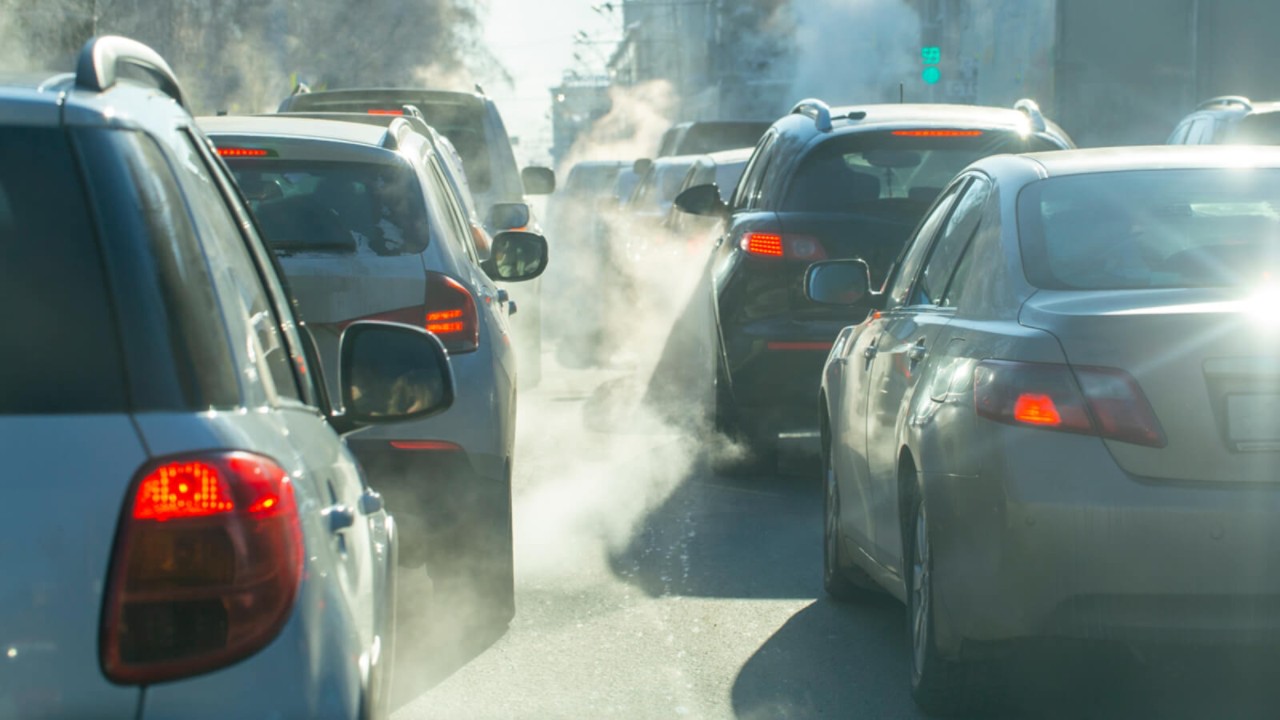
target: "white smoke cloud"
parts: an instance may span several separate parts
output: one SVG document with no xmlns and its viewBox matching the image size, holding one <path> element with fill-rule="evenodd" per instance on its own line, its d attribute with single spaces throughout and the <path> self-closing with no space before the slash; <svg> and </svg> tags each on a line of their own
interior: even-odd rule
<svg viewBox="0 0 1280 720">
<path fill-rule="evenodd" d="M 824 98 L 830 105 L 860 103 L 895 102 L 899 99 L 899 84 L 904 83 L 907 88 L 919 85 L 921 34 L 920 17 L 903 0 L 793 0 L 791 11 L 795 27 L 796 67 L 792 93 L 796 100 L 809 97 Z"/>
</svg>

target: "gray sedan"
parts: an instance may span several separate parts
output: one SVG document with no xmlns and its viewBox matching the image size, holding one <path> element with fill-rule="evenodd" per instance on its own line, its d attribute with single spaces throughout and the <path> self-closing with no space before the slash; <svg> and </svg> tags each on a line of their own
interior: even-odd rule
<svg viewBox="0 0 1280 720">
<path fill-rule="evenodd" d="M 1177 643 L 1274 646 L 1280 632 L 1280 564 L 1273 562 L 1280 535 L 1280 153 L 1263 148 L 1129 148 L 992 157 L 971 165 L 942 193 L 898 259 L 881 292 L 870 292 L 866 263 L 851 259 L 814 264 L 806 275 L 806 291 L 815 302 L 872 308 L 866 322 L 842 331 L 825 365 L 820 397 L 826 492 L 824 585 L 837 600 L 884 589 L 906 603 L 912 652 L 911 683 L 914 699 L 927 711 L 950 712 L 982 700 L 991 676 L 977 671 L 1021 641 L 1052 638 L 1154 646 Z"/>
</svg>

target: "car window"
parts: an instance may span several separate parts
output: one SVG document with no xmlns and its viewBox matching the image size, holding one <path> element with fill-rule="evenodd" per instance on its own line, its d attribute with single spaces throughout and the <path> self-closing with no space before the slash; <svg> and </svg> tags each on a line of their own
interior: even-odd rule
<svg viewBox="0 0 1280 720">
<path fill-rule="evenodd" d="M 1211 287 L 1250 287 L 1280 277 L 1280 171 L 1265 168 L 1243 172 L 1227 169 L 1167 170 L 1080 174 L 1046 179 L 1028 186 L 1018 196 L 1018 220 L 1024 267 L 1033 286 L 1049 289 L 1113 290 L 1128 289 Z"/>
<path fill-rule="evenodd" d="M 229 159 L 229 164 L 256 217 L 266 242 L 274 251 L 288 253 L 365 254 L 384 256 L 420 253 L 428 244 L 428 220 L 422 209 L 421 194 L 414 172 L 405 162 L 342 162 L 267 158 Z"/>
<path fill-rule="evenodd" d="M 779 136 L 775 131 L 765 135 L 760 141 L 746 167 L 744 175 L 737 188 L 732 205 L 734 210 L 740 210 L 753 208 L 758 198 L 764 175 L 767 169 L 772 148 Z"/>
<path fill-rule="evenodd" d="M 474 254 L 472 232 L 470 224 L 457 200 L 453 195 L 434 157 L 429 157 L 425 167 L 427 174 L 425 183 L 433 210 L 432 215 L 439 219 L 438 225 L 443 229 L 443 234 L 456 252 L 468 258 L 474 263 L 480 262 Z"/>
<path fill-rule="evenodd" d="M 1167 144 L 1185 144 L 1190 128 L 1191 122 L 1184 121 L 1177 126 L 1167 141 Z"/>
<path fill-rule="evenodd" d="M 990 192 L 990 183 L 985 177 L 975 176 L 957 200 L 954 209 L 943 226 L 915 289 L 912 304 L 942 304 L 943 294 L 960 259 L 976 232 Z"/>
<path fill-rule="evenodd" d="M 917 274 L 927 255 L 934 237 L 950 213 L 956 197 L 966 183 L 960 182 L 951 186 L 926 217 L 905 247 L 887 281 L 887 306 L 896 307 L 908 304 L 910 292 Z"/>
<path fill-rule="evenodd" d="M 0 414 L 122 412 L 128 408 L 122 356 L 100 253 L 68 138 L 63 131 L 49 128 L 3 127 L 0 131 L 0 227 L 0 317 L 6 334 L 6 359 L 0 363 Z"/>
<path fill-rule="evenodd" d="M 301 395 L 291 366 L 292 359 L 281 335 L 274 312 L 260 281 L 256 265 L 248 253 L 239 227 L 191 135 L 180 131 L 175 138 L 180 160 L 176 175 L 188 198 L 209 263 L 233 343 L 233 348 L 242 363 L 242 380 L 250 403 L 274 402 L 278 396 L 301 400 Z M 267 393 L 262 397 L 253 397 L 259 387 Z"/>
<path fill-rule="evenodd" d="M 1202 117 L 1193 121 L 1188 131 L 1186 142 L 1188 144 L 1196 145 L 1210 143 L 1212 136 L 1213 119 L 1207 117 Z"/>
</svg>

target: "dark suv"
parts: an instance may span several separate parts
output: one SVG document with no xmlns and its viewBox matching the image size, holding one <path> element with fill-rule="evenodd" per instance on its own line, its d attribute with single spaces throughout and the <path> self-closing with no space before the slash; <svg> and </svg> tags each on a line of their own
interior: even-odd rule
<svg viewBox="0 0 1280 720">
<path fill-rule="evenodd" d="M 1166 144 L 1183 145 L 1230 144 L 1250 144 L 1269 145 L 1280 144 L 1280 102 L 1255 103 L 1247 98 L 1238 96 L 1225 96 L 1209 99 L 1197 106 L 1195 110 L 1178 123 Z"/>
<path fill-rule="evenodd" d="M 684 212 L 722 217 L 723 226 L 710 260 L 707 280 L 714 310 L 717 355 L 715 419 L 718 429 L 747 440 L 759 460 L 770 461 L 779 433 L 816 437 L 818 422 L 813 409 L 823 361 L 840 329 L 861 320 L 856 311 L 820 306 L 804 297 L 803 276 L 808 264 L 824 259 L 861 258 L 869 264 L 876 287 L 923 214 L 954 175 L 975 160 L 993 154 L 1072 148 L 1070 137 L 1043 116 L 1034 102 L 1022 100 L 1012 109 L 943 105 L 872 105 L 832 109 L 819 100 L 805 100 L 771 127 L 759 142 L 729 204 L 722 201 L 717 186 L 705 185 L 686 189 L 675 201 Z"/>
</svg>

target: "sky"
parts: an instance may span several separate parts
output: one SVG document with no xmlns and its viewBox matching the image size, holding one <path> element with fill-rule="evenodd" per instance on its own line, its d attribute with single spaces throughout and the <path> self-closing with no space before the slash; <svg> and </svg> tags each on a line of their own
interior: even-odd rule
<svg viewBox="0 0 1280 720">
<path fill-rule="evenodd" d="M 607 42 L 618 39 L 620 22 L 591 8 L 602 0 L 490 0 L 485 30 L 485 41 L 514 79 L 513 88 L 493 84 L 484 88 L 496 102 L 512 137 L 517 139 L 516 156 L 523 163 L 549 163 L 551 139 L 549 88 L 559 84 L 565 70 L 576 67 L 594 72 L 603 72 L 603 61 L 613 49 Z M 586 33 L 592 44 L 577 45 L 574 38 L 580 31 Z M 573 57 L 576 52 L 583 56 L 587 65 L 579 64 Z"/>
</svg>

